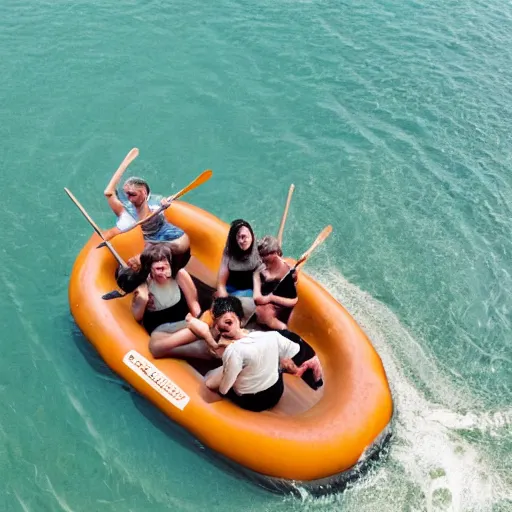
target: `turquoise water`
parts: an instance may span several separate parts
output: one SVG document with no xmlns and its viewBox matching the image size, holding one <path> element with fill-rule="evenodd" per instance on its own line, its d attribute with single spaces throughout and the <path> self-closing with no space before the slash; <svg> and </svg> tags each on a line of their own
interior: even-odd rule
<svg viewBox="0 0 512 512">
<path fill-rule="evenodd" d="M 0 54 L 2 227 L 0 231 L 2 356 L 0 364 L 1 511 L 162 511 L 166 510 L 345 511 L 512 511 L 512 357 L 510 330 L 512 307 L 512 191 L 510 122 L 512 118 L 512 6 L 501 1 L 432 2 L 236 1 L 68 1 L 4 0 L 0 5 Z M 297 257 L 326 224 L 333 224 L 334 234 L 308 263 L 306 268 L 346 306 L 370 336 L 386 367 L 396 403 L 395 435 L 387 458 L 344 493 L 317 499 L 303 492 L 301 498 L 273 496 L 226 472 L 204 451 L 105 368 L 74 325 L 67 307 L 67 282 L 74 259 L 92 232 L 62 191 L 68 185 L 103 228 L 113 224 L 101 192 L 126 153 L 136 145 L 141 153 L 129 171 L 147 177 L 156 192 L 171 194 L 206 168 L 214 169 L 214 178 L 187 198 L 227 221 L 242 216 L 252 222 L 258 234 L 276 231 L 289 184 L 297 185 L 285 234 L 285 253 Z"/>
</svg>

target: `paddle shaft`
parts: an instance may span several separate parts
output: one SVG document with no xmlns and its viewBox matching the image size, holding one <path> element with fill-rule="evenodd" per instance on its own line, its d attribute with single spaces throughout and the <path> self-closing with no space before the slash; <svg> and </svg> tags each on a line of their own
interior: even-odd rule
<svg viewBox="0 0 512 512">
<path fill-rule="evenodd" d="M 295 188 L 294 184 L 291 184 L 289 190 L 285 207 L 279 228 L 277 236 L 277 239 L 280 246 L 282 245 L 283 234 L 285 225 L 287 218 L 289 208 L 293 193 Z"/>
<path fill-rule="evenodd" d="M 93 228 L 96 233 L 104 240 L 105 244 L 120 265 L 126 269 L 127 265 L 120 255 L 117 252 L 110 243 L 109 241 L 105 240 L 102 233 L 100 229 L 77 199 L 71 192 L 68 188 L 64 188 L 64 190 L 86 219 Z"/>
</svg>

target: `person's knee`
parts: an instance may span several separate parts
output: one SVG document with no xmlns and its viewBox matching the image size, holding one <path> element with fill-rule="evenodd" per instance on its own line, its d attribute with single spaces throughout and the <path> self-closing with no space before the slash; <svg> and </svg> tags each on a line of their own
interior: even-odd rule
<svg viewBox="0 0 512 512">
<path fill-rule="evenodd" d="M 174 255 L 181 255 L 189 251 L 190 247 L 190 238 L 185 232 L 182 236 L 177 239 L 170 242 L 171 249 Z"/>
<path fill-rule="evenodd" d="M 149 343 L 149 350 L 154 358 L 159 358 L 164 357 L 165 353 L 165 345 L 163 341 L 162 337 L 160 333 L 156 333 L 151 335 Z"/>
<path fill-rule="evenodd" d="M 150 341 L 149 346 L 149 350 L 151 354 L 154 358 L 157 358 L 162 357 L 160 348 L 159 348 L 158 344 L 154 343 Z"/>
<path fill-rule="evenodd" d="M 273 308 L 268 305 L 261 305 L 256 307 L 256 314 L 259 322 L 265 324 L 269 322 L 274 316 L 274 312 Z"/>
</svg>

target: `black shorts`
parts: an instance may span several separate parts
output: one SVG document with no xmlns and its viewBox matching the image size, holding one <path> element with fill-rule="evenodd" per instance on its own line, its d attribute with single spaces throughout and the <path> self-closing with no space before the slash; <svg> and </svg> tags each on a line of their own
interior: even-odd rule
<svg viewBox="0 0 512 512">
<path fill-rule="evenodd" d="M 260 412 L 274 407 L 279 401 L 284 391 L 284 384 L 282 374 L 279 375 L 277 382 L 265 390 L 252 394 L 239 395 L 231 388 L 225 396 L 241 408 L 256 412 Z"/>
<path fill-rule="evenodd" d="M 302 338 L 297 334 L 287 329 L 283 330 L 276 331 L 285 337 L 296 343 L 300 346 L 300 350 L 292 359 L 297 366 L 301 366 L 306 361 L 316 356 L 316 354 L 313 348 Z M 313 371 L 309 369 L 304 372 L 301 379 L 314 390 L 318 389 L 324 384 L 322 379 L 315 381 Z"/>
</svg>

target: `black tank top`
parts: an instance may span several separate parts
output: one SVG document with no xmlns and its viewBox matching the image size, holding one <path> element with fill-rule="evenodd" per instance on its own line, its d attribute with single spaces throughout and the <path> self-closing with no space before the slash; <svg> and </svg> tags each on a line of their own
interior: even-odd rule
<svg viewBox="0 0 512 512">
<path fill-rule="evenodd" d="M 237 290 L 242 290 L 253 289 L 253 274 L 254 270 L 245 270 L 237 271 L 229 270 L 229 274 L 226 285 L 234 288 Z"/>
<path fill-rule="evenodd" d="M 272 293 L 277 296 L 285 298 L 297 298 L 297 293 L 295 283 L 292 272 L 288 272 L 281 282 L 281 279 L 277 279 L 265 280 L 265 276 L 261 273 L 261 282 L 262 280 L 261 291 L 262 295 L 268 295 Z"/>
<path fill-rule="evenodd" d="M 188 305 L 185 297 L 180 287 L 180 299 L 176 304 L 168 308 L 156 311 L 145 310 L 142 322 L 144 327 L 149 334 L 159 326 L 165 323 L 171 323 L 184 320 L 189 311 Z"/>
</svg>

